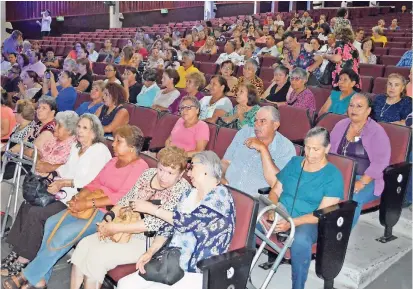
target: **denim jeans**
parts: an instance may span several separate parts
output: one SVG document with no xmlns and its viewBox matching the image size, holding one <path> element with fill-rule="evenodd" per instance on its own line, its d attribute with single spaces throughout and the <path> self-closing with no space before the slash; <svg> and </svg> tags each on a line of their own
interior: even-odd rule
<svg viewBox="0 0 413 289">
<path fill-rule="evenodd" d="M 52 231 L 66 210 L 63 211 L 54 215 L 47 219 L 44 229 L 44 233 L 42 243 L 38 253 L 34 260 L 33 259 L 23 271 L 24 276 L 28 280 L 30 284 L 35 285 L 44 278 L 47 284 L 51 276 L 53 268 L 56 262 L 70 250 L 72 246 L 65 247 L 59 250 L 48 250 L 47 241 Z M 64 220 L 49 244 L 53 248 L 58 248 L 72 241 L 80 232 L 89 220 L 76 218 L 69 214 Z M 95 217 L 89 226 L 79 240 L 96 232 L 96 223 L 102 220 L 104 214 L 99 210 Z"/>
<path fill-rule="evenodd" d="M 352 226 L 354 229 L 354 227 L 357 223 L 360 216 L 363 205 L 367 203 L 375 200 L 380 198 L 380 196 L 375 196 L 374 193 L 374 181 L 372 181 L 364 187 L 361 191 L 357 193 L 353 193 L 353 200 L 357 202 L 358 203 L 355 212 Z M 355 180 L 359 180 L 362 176 L 361 175 L 357 175 Z"/>
<path fill-rule="evenodd" d="M 292 289 L 304 289 L 307 278 L 311 260 L 312 254 L 312 245 L 316 243 L 318 235 L 318 224 L 304 224 L 295 228 L 295 234 L 293 243 L 290 249 L 291 254 L 292 276 Z M 265 232 L 261 224 L 257 223 L 256 229 L 264 233 Z"/>
</svg>

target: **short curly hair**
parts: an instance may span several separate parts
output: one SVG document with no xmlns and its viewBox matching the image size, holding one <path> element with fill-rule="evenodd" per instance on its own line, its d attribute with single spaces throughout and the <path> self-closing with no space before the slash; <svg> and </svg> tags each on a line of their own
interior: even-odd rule
<svg viewBox="0 0 413 289">
<path fill-rule="evenodd" d="M 199 90 L 200 90 L 205 86 L 206 82 L 206 80 L 204 74 L 200 72 L 193 72 L 186 75 L 186 79 L 189 79 L 194 80 L 196 87 L 197 85 Z"/>
<path fill-rule="evenodd" d="M 183 149 L 173 146 L 163 148 L 158 155 L 158 159 L 161 165 L 165 167 L 170 167 L 174 169 L 178 169 L 181 173 L 182 172 L 186 169 L 187 165 L 187 158 Z"/>
<path fill-rule="evenodd" d="M 35 113 L 36 109 L 35 106 L 31 100 L 21 99 L 22 100 L 18 100 L 16 104 L 16 112 L 21 115 L 22 118 L 29 121 L 33 121 L 35 117 Z"/>
</svg>

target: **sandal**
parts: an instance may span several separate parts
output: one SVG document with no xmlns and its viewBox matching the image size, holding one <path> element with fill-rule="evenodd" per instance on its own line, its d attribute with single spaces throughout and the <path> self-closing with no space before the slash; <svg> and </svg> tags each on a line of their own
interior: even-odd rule
<svg viewBox="0 0 413 289">
<path fill-rule="evenodd" d="M 8 276 L 8 277 L 17 275 L 29 264 L 27 263 L 22 263 L 18 261 L 15 261 L 15 262 L 6 268 L 1 270 L 1 276 Z"/>
<path fill-rule="evenodd" d="M 24 289 L 47 289 L 47 285 L 43 287 L 36 287 L 30 284 L 26 284 L 29 285 Z"/>
<path fill-rule="evenodd" d="M 1 270 L 6 269 L 17 260 L 19 256 L 18 255 L 16 252 L 13 251 L 7 255 L 1 262 Z"/>
<path fill-rule="evenodd" d="M 28 282 L 24 277 L 22 274 L 17 274 L 19 275 L 12 276 L 6 279 L 2 282 L 2 288 L 5 289 L 18 289 L 20 288 Z"/>
</svg>

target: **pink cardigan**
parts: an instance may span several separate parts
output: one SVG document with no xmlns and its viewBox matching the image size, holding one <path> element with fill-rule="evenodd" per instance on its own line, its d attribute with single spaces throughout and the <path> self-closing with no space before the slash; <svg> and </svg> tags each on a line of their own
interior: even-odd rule
<svg viewBox="0 0 413 289">
<path fill-rule="evenodd" d="M 363 145 L 368 155 L 370 161 L 370 165 L 365 172 L 366 175 L 374 179 L 375 183 L 374 190 L 374 195 L 379 197 L 382 193 L 384 188 L 383 171 L 390 163 L 391 151 L 390 140 L 382 126 L 370 118 L 368 120 L 360 135 L 363 141 Z M 350 124 L 350 119 L 346 118 L 337 123 L 331 133 L 331 147 L 330 152 L 337 154 L 338 148 L 345 132 Z"/>
<path fill-rule="evenodd" d="M 144 171 L 149 168 L 147 163 L 142 159 L 140 159 L 124 167 L 120 168 L 116 168 L 117 157 L 114 157 L 109 161 L 92 182 L 85 187 L 90 191 L 101 189 L 106 195 L 111 200 L 112 204 L 117 204 L 118 200 L 128 193 L 129 191 L 135 184 L 143 172 Z M 106 211 L 102 207 L 100 211 Z"/>
</svg>

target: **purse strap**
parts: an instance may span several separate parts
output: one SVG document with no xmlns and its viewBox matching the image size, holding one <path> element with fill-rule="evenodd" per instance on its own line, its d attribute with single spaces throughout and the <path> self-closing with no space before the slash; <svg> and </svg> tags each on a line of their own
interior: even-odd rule
<svg viewBox="0 0 413 289">
<path fill-rule="evenodd" d="M 79 233 L 72 241 L 67 244 L 60 247 L 56 248 L 51 247 L 50 242 L 51 244 L 52 239 L 57 231 L 60 227 L 62 223 L 69 213 L 69 210 L 66 210 L 66 211 L 62 216 L 54 228 L 49 237 L 47 241 L 47 246 L 50 251 L 57 251 L 72 245 L 80 239 L 80 238 L 90 225 L 97 214 L 99 209 L 95 209 L 95 210 L 90 218 L 86 224 Z"/>
</svg>

